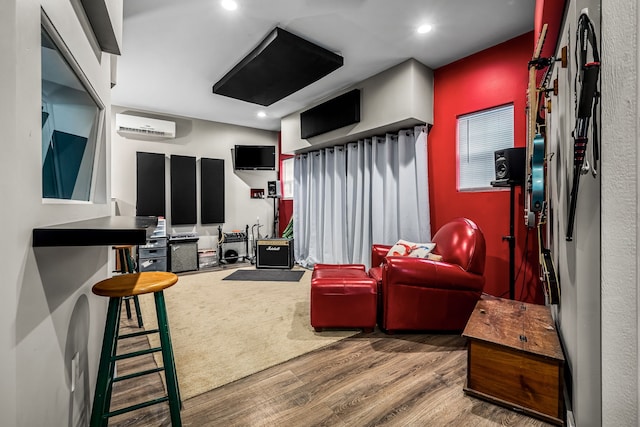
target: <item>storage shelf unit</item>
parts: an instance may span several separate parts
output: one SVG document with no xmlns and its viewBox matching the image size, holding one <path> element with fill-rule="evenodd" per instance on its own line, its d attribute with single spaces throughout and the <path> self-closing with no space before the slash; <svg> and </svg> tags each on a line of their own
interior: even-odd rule
<svg viewBox="0 0 640 427">
<path fill-rule="evenodd" d="M 167 271 L 167 238 L 165 237 L 149 238 L 145 245 L 140 245 L 138 248 L 138 264 L 140 272 L 149 271 Z"/>
<path fill-rule="evenodd" d="M 249 230 L 249 226 L 247 225 L 244 232 L 239 232 L 223 233 L 220 225 L 218 228 L 218 247 L 217 251 L 219 264 L 223 261 L 230 263 L 234 263 L 240 259 L 247 260 L 249 257 L 249 247 L 248 242 Z M 230 249 L 224 250 L 230 244 L 235 244 L 236 249 L 240 243 L 244 250 L 244 255 L 241 254 L 241 251 L 236 251 L 234 247 L 232 250 L 236 253 L 235 257 L 230 255 Z"/>
</svg>

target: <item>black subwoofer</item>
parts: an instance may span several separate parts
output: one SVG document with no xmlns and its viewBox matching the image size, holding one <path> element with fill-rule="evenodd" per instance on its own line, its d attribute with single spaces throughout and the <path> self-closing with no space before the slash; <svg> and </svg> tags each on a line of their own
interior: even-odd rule
<svg viewBox="0 0 640 427">
<path fill-rule="evenodd" d="M 256 268 L 267 268 L 290 269 L 293 267 L 293 239 L 262 239 L 257 241 L 257 255 Z"/>
<path fill-rule="evenodd" d="M 508 181 L 514 184 L 521 184 L 524 182 L 525 168 L 525 147 L 519 147 L 517 148 L 511 148 L 496 150 L 494 154 L 495 162 L 495 175 L 497 181 Z"/>
</svg>

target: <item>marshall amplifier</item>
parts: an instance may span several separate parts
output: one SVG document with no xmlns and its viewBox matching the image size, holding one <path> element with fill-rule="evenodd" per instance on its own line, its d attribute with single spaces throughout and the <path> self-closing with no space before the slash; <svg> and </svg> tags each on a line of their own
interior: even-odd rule
<svg viewBox="0 0 640 427">
<path fill-rule="evenodd" d="M 291 269 L 293 266 L 293 239 L 261 239 L 257 241 L 257 257 L 256 268 L 268 268 Z"/>
</svg>

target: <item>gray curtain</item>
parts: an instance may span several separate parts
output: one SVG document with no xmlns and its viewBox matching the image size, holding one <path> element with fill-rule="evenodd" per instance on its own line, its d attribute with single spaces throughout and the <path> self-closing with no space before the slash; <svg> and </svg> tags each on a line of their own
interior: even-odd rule
<svg viewBox="0 0 640 427">
<path fill-rule="evenodd" d="M 429 242 L 431 237 L 430 228 L 427 159 L 427 135 L 422 126 L 393 134 L 365 139 L 342 145 L 297 155 L 294 160 L 294 251 L 296 262 L 303 266 L 310 267 L 317 263 L 360 263 L 369 267 L 372 243 L 392 244 L 401 239 L 417 242 Z"/>
</svg>

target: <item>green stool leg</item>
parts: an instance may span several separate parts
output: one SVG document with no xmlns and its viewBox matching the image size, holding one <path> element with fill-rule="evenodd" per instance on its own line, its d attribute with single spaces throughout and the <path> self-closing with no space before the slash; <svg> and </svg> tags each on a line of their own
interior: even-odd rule
<svg viewBox="0 0 640 427">
<path fill-rule="evenodd" d="M 91 427 L 96 427 L 100 426 L 105 427 L 108 425 L 108 418 L 103 415 L 109 411 L 111 398 L 112 384 L 115 367 L 114 359 L 117 351 L 117 343 L 118 327 L 120 319 L 121 302 L 122 298 L 110 298 L 108 308 L 103 340 L 93 405 L 90 424 Z"/>
<path fill-rule="evenodd" d="M 132 317 L 131 309 L 130 305 L 129 298 L 125 298 L 124 300 L 125 302 L 125 306 L 127 317 L 127 319 L 131 319 Z"/>
<path fill-rule="evenodd" d="M 139 300 L 137 295 L 136 294 L 133 298 L 135 308 L 137 317 L 138 325 L 139 328 L 142 328 L 144 326 L 141 311 Z"/>
<path fill-rule="evenodd" d="M 119 272 L 123 274 L 134 272 L 131 268 L 130 255 L 128 249 L 117 249 L 117 253 L 119 258 L 120 264 L 120 268 Z M 127 315 L 127 319 L 131 319 L 132 317 L 130 305 L 129 298 L 125 298 L 125 306 Z"/>
<path fill-rule="evenodd" d="M 168 321 L 163 293 L 162 290 L 154 293 L 158 324 L 159 334 L 161 343 L 163 360 L 170 411 L 171 421 L 173 427 L 181 427 L 180 408 L 181 404 L 178 384 L 172 347 L 169 330 Z"/>
<path fill-rule="evenodd" d="M 135 273 L 135 266 L 131 252 L 127 247 L 123 249 L 118 249 L 117 252 L 120 262 L 120 273 L 124 274 L 129 273 Z M 124 297 L 126 311 L 127 315 L 127 320 L 132 318 L 130 303 L 129 299 L 133 299 L 138 323 L 138 327 L 141 328 L 144 326 L 138 296 L 136 295 L 132 297 Z"/>
<path fill-rule="evenodd" d="M 124 249 L 124 253 L 126 258 L 126 264 L 129 273 L 135 273 L 135 267 L 132 255 L 130 249 Z M 143 322 L 140 308 L 139 299 L 137 295 L 133 296 L 133 297 L 137 318 L 139 328 L 143 328 Z M 131 316 L 128 311 L 128 317 L 130 320 Z M 129 308 L 129 303 L 127 300 L 127 308 Z"/>
</svg>

